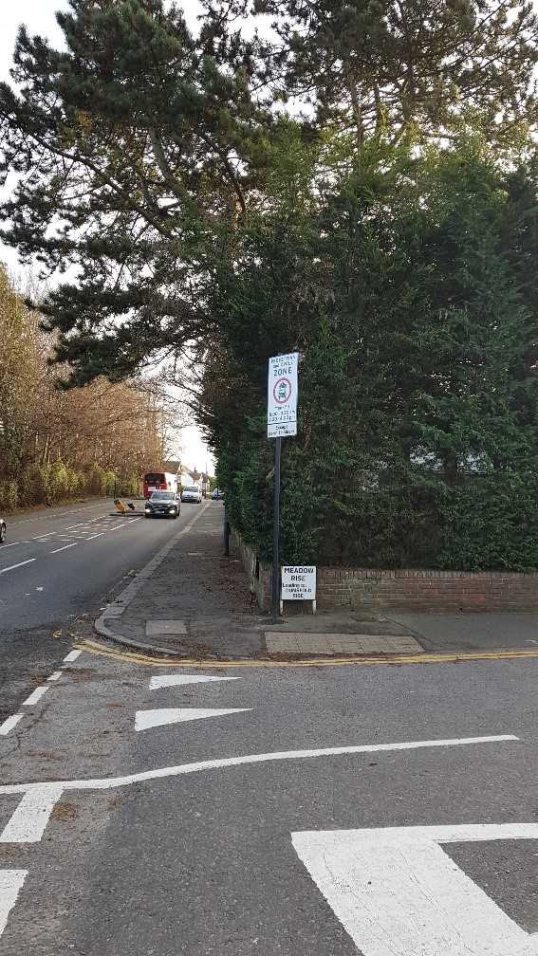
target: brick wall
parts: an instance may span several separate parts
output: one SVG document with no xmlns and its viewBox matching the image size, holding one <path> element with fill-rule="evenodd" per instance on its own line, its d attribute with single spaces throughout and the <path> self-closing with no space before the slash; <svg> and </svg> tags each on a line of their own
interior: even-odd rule
<svg viewBox="0 0 538 956">
<path fill-rule="evenodd" d="M 538 573 L 487 572 L 477 573 L 450 571 L 410 570 L 397 570 L 393 571 L 337 568 L 318 568 L 318 603 L 320 607 L 362 609 L 393 608 L 427 610 L 503 610 L 538 609 Z"/>
<path fill-rule="evenodd" d="M 319 567 L 317 573 L 317 599 L 319 609 L 347 608 L 356 610 L 392 608 L 406 610 L 511 610 L 538 609 L 538 573 L 489 572 L 477 573 L 451 571 L 352 569 Z M 255 552 L 236 536 L 236 540 L 249 581 L 250 590 L 256 594 L 260 608 L 269 609 L 271 604 L 271 569 L 258 563 Z M 289 614 L 302 609 L 302 602 L 287 602 L 285 611 Z"/>
</svg>

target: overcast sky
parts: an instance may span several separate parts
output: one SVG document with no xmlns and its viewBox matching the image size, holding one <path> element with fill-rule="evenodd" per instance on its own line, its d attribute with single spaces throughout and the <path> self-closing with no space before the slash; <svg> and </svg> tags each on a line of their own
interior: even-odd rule
<svg viewBox="0 0 538 956">
<path fill-rule="evenodd" d="M 55 11 L 68 9 L 67 0 L 17 0 L 13 3 L 1 0 L 2 4 L 0 39 L 0 79 L 8 79 L 17 32 L 20 25 L 24 23 L 32 34 L 41 34 L 58 46 L 62 43 L 62 34 L 55 20 Z M 201 470 L 209 466 L 209 470 L 213 471 L 213 462 L 208 449 L 202 440 L 198 429 L 193 426 L 182 430 L 179 437 L 183 448 L 183 456 L 186 465 Z M 15 251 L 0 244 L 0 257 L 15 274 L 19 273 L 18 261 Z M 198 9 L 197 0 L 187 0 L 183 4 L 184 11 L 194 18 Z"/>
</svg>

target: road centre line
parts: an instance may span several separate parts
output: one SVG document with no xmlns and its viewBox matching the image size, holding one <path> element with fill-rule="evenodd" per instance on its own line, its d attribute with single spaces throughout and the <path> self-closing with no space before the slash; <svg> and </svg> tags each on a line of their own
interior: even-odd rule
<svg viewBox="0 0 538 956">
<path fill-rule="evenodd" d="M 34 562 L 36 561 L 36 557 L 29 559 L 9 567 L 0 570 L 0 575 L 6 573 Z"/>
<path fill-rule="evenodd" d="M 69 544 L 62 547 L 58 549 L 48 552 L 51 554 L 56 554 L 66 550 L 75 546 L 76 546 L 77 542 L 76 542 Z"/>
<path fill-rule="evenodd" d="M 22 714 L 14 714 L 9 717 L 0 724 L 0 735 L 5 736 L 17 725 L 24 715 Z"/>
<path fill-rule="evenodd" d="M 82 654 L 82 650 L 74 650 L 69 652 L 63 660 L 63 663 L 71 663 L 75 661 Z"/>
<path fill-rule="evenodd" d="M 48 686 L 44 685 L 35 689 L 29 697 L 23 702 L 22 706 L 32 706 L 39 701 L 49 688 Z"/>
<path fill-rule="evenodd" d="M 210 770 L 254 764 L 357 754 L 401 751 L 510 742 L 520 742 L 516 735 L 497 735 L 493 736 L 445 739 L 328 748 L 255 754 L 236 757 L 215 759 L 161 768 L 115 777 L 52 782 L 44 784 L 40 782 L 0 785 L 0 795 L 5 794 L 24 793 L 48 786 L 66 790 L 105 790 L 157 779 L 162 779 Z"/>
<path fill-rule="evenodd" d="M 59 680 L 63 673 L 61 670 L 58 670 L 54 672 L 47 678 L 47 682 L 54 682 L 58 680 Z"/>
</svg>

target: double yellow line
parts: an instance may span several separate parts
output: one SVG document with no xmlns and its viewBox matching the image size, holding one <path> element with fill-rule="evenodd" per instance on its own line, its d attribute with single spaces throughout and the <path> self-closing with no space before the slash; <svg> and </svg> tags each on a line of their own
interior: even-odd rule
<svg viewBox="0 0 538 956">
<path fill-rule="evenodd" d="M 507 650 L 442 654 L 398 655 L 378 657 L 342 658 L 313 658 L 283 661 L 267 659 L 224 661 L 177 658 L 165 659 L 118 649 L 114 649 L 96 641 L 87 640 L 75 644 L 76 649 L 127 663 L 133 663 L 155 667 L 172 667 L 209 669 L 216 668 L 288 668 L 351 666 L 382 666 L 450 663 L 531 659 L 538 659 L 538 650 Z"/>
</svg>

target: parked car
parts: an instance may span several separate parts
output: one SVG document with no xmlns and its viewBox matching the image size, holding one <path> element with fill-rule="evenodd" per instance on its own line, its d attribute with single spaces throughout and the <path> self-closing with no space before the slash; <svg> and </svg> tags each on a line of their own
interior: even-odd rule
<svg viewBox="0 0 538 956">
<path fill-rule="evenodd" d="M 219 501 L 224 499 L 224 493 L 221 489 L 217 488 L 216 487 L 213 491 L 211 496 L 213 500 L 215 500 Z"/>
<path fill-rule="evenodd" d="M 6 538 L 7 532 L 7 528 L 5 520 L 0 516 L 0 544 L 3 544 Z"/>
<path fill-rule="evenodd" d="M 145 505 L 144 513 L 146 518 L 157 517 L 166 517 L 176 519 L 180 512 L 180 503 L 178 497 L 171 491 L 155 491 L 147 501 Z"/>
<path fill-rule="evenodd" d="M 201 487 L 195 485 L 184 487 L 181 496 L 181 502 L 187 502 L 202 503 L 202 492 Z"/>
</svg>

